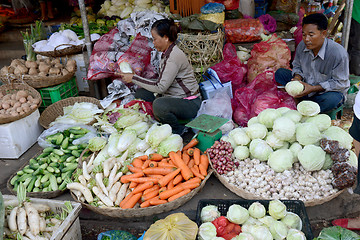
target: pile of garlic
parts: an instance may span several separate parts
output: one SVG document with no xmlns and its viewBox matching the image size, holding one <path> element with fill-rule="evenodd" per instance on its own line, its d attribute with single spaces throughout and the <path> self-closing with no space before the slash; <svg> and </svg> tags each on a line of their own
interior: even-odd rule
<svg viewBox="0 0 360 240">
<path fill-rule="evenodd" d="M 310 201 L 323 199 L 332 195 L 339 191 L 332 186 L 333 175 L 331 170 L 324 170 L 309 172 L 304 169 L 299 163 L 294 163 L 293 169 L 285 171 L 281 173 L 277 173 L 267 164 L 256 159 L 251 159 L 249 158 L 239 162 L 239 166 L 233 171 L 231 171 L 224 175 L 222 175 L 228 182 L 245 191 L 265 199 L 278 199 L 301 200 L 305 202 Z"/>
</svg>

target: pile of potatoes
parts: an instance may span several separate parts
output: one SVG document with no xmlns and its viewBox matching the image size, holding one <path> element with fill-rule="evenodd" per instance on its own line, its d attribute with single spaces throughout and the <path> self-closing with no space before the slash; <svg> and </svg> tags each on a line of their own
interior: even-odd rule
<svg viewBox="0 0 360 240">
<path fill-rule="evenodd" d="M 29 94 L 29 92 L 25 90 L 20 90 L 18 91 L 13 93 L 5 94 L 1 92 L 0 93 L 0 118 L 3 117 L 16 117 L 24 114 L 37 108 L 39 103 L 40 103 L 40 99 L 39 98 L 35 98 Z"/>
<path fill-rule="evenodd" d="M 76 61 L 72 59 L 68 59 L 65 64 L 61 63 L 59 58 L 52 59 L 48 58 L 43 59 L 39 59 L 36 61 L 26 61 L 22 59 L 13 59 L 10 66 L 4 66 L 0 71 L 1 75 L 13 74 L 18 75 L 32 75 L 32 76 L 36 75 L 44 77 L 49 76 L 59 76 L 66 75 L 75 71 L 76 69 Z"/>
</svg>

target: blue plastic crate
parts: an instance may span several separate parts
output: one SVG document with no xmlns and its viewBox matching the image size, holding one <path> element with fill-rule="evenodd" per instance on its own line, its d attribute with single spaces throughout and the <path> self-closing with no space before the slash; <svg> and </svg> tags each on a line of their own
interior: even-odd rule
<svg viewBox="0 0 360 240">
<path fill-rule="evenodd" d="M 266 14 L 268 4 L 266 3 L 265 5 L 257 7 L 255 7 L 255 13 L 254 18 L 256 18 L 262 15 Z"/>
</svg>

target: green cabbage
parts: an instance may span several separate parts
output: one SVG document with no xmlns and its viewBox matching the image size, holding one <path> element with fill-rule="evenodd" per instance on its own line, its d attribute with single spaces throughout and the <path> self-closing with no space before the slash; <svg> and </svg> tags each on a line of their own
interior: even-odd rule
<svg viewBox="0 0 360 240">
<path fill-rule="evenodd" d="M 286 141 L 290 140 L 293 136 L 295 133 L 296 127 L 294 122 L 288 118 L 286 117 L 280 117 L 274 121 L 273 129 L 272 131 L 275 135 L 275 136 L 281 140 Z"/>
<path fill-rule="evenodd" d="M 287 211 L 286 210 L 286 205 L 279 200 L 273 200 L 269 202 L 269 205 L 268 209 L 270 216 L 271 216 L 275 219 L 281 219 L 286 216 Z"/>
<path fill-rule="evenodd" d="M 221 213 L 219 211 L 217 206 L 213 205 L 209 205 L 204 207 L 201 209 L 200 217 L 202 222 L 211 222 L 215 220 L 216 219 L 221 216 Z"/>
<path fill-rule="evenodd" d="M 304 233 L 296 229 L 289 229 L 286 239 L 289 240 L 306 240 L 306 237 Z"/>
<path fill-rule="evenodd" d="M 326 153 L 325 155 L 325 159 L 324 164 L 322 168 L 324 170 L 330 169 L 332 167 L 333 163 L 333 161 L 330 154 Z M 350 156 L 351 158 L 351 155 Z"/>
<path fill-rule="evenodd" d="M 226 136 L 222 136 L 220 140 L 222 140 L 230 143 L 233 149 L 234 147 L 234 150 L 237 146 L 237 145 L 234 140 L 235 139 L 230 138 L 232 137 Z"/>
<path fill-rule="evenodd" d="M 344 240 L 359 240 L 360 238 L 360 236 L 354 232 L 342 227 L 338 226 L 334 226 L 334 227 L 323 228 L 316 240 L 339 240 L 337 239 Z"/>
<path fill-rule="evenodd" d="M 229 137 L 233 139 L 237 146 L 238 145 L 248 145 L 250 141 L 250 140 L 249 136 L 248 136 L 243 128 L 235 128 L 229 132 Z"/>
<path fill-rule="evenodd" d="M 255 139 L 251 141 L 249 148 L 251 157 L 254 158 L 258 159 L 261 161 L 267 161 L 269 157 L 269 156 L 273 151 L 273 150 L 264 140 L 260 139 Z"/>
<path fill-rule="evenodd" d="M 313 123 L 300 123 L 302 124 L 298 124 L 296 128 L 296 140 L 302 145 L 307 145 L 314 144 L 318 145 L 319 141 L 322 137 L 322 136 L 319 130 L 315 124 Z"/>
<path fill-rule="evenodd" d="M 247 146 L 237 146 L 234 150 L 234 154 L 233 152 L 234 157 L 238 160 L 242 160 L 246 159 L 250 156 L 249 149 Z"/>
<path fill-rule="evenodd" d="M 353 139 L 351 136 L 351 135 L 341 128 L 336 126 L 332 126 L 327 129 L 327 130 L 323 132 L 324 135 L 327 139 L 339 141 L 340 145 L 345 148 L 350 149 L 351 149 L 352 145 Z"/>
<path fill-rule="evenodd" d="M 350 152 L 350 156 L 347 162 L 352 166 L 358 168 L 358 159 L 355 153 L 351 150 L 349 150 Z"/>
<path fill-rule="evenodd" d="M 293 121 L 295 123 L 299 123 L 301 121 L 302 117 L 301 113 L 296 110 L 290 110 L 286 112 L 283 115 L 283 117 L 286 117 Z"/>
<path fill-rule="evenodd" d="M 261 222 L 268 227 L 270 227 L 273 223 L 277 221 L 276 219 L 271 216 L 267 216 L 269 215 L 265 216 L 264 217 L 259 219 L 260 223 Z"/>
<path fill-rule="evenodd" d="M 103 137 L 95 137 L 91 139 L 90 138 L 88 148 L 93 152 L 99 151 L 104 148 L 107 142 L 107 139 Z"/>
<path fill-rule="evenodd" d="M 238 224 L 243 224 L 249 217 L 249 213 L 247 209 L 237 204 L 234 204 L 230 206 L 227 212 L 227 219 L 231 222 Z"/>
<path fill-rule="evenodd" d="M 262 225 L 264 224 L 257 219 L 250 216 L 249 217 L 243 225 Z M 249 209 L 248 210 L 249 212 Z M 250 215 L 250 212 L 249 213 Z"/>
<path fill-rule="evenodd" d="M 320 113 L 320 107 L 318 104 L 318 103 L 312 101 L 304 100 L 305 101 L 301 101 L 297 106 L 297 110 L 304 116 L 314 116 Z"/>
<path fill-rule="evenodd" d="M 259 122 L 257 117 L 253 117 L 250 119 L 249 120 L 247 123 L 247 125 L 248 127 L 255 123 L 259 123 Z"/>
<path fill-rule="evenodd" d="M 265 140 L 268 145 L 274 149 L 277 149 L 283 147 L 284 143 L 284 141 L 280 140 L 273 132 L 269 132 Z"/>
<path fill-rule="evenodd" d="M 293 156 L 292 152 L 288 149 L 279 149 L 270 154 L 268 161 L 268 165 L 276 172 L 284 172 L 282 171 L 288 170 L 292 168 L 293 160 Z"/>
<path fill-rule="evenodd" d="M 305 170 L 310 171 L 316 171 L 321 170 L 324 164 L 325 160 L 325 151 L 320 147 L 313 145 L 307 145 L 298 153 L 298 157 L 299 161 Z"/>
<path fill-rule="evenodd" d="M 304 122 L 310 122 L 315 124 L 318 128 L 320 132 L 322 132 L 329 128 L 331 125 L 331 118 L 326 114 L 320 114 L 312 117 L 310 117 Z"/>
<path fill-rule="evenodd" d="M 182 149 L 183 147 L 183 140 L 180 135 L 176 134 L 172 134 L 160 143 L 157 149 L 157 153 L 161 154 L 163 156 L 168 156 L 168 153 L 172 151 L 177 152 L 177 151 Z"/>
<path fill-rule="evenodd" d="M 262 139 L 266 137 L 268 131 L 265 125 L 264 125 L 260 123 L 256 123 L 247 127 L 246 132 L 248 136 L 252 139 Z"/>
<path fill-rule="evenodd" d="M 131 66 L 128 62 L 124 61 L 122 61 L 119 65 L 120 71 L 123 73 L 133 73 Z"/>
<path fill-rule="evenodd" d="M 269 228 L 272 235 L 275 240 L 281 240 L 285 239 L 288 233 L 288 228 L 284 223 L 280 221 L 276 221 Z"/>
<path fill-rule="evenodd" d="M 254 225 L 251 229 L 250 235 L 251 234 L 254 238 L 256 240 L 273 240 L 272 234 L 271 233 L 267 227 L 263 226 Z"/>
<path fill-rule="evenodd" d="M 298 160 L 297 156 L 299 152 L 300 151 L 302 150 L 302 146 L 297 142 L 294 142 L 294 144 L 293 142 L 289 148 L 289 150 L 293 153 L 294 161 L 294 162 L 298 162 Z"/>
<path fill-rule="evenodd" d="M 282 115 L 289 111 L 290 110 L 292 110 L 290 108 L 286 107 L 281 107 L 276 110 Z"/>
<path fill-rule="evenodd" d="M 249 233 L 241 232 L 239 235 L 231 239 L 232 240 L 255 240 L 253 236 Z"/>
<path fill-rule="evenodd" d="M 255 202 L 251 204 L 248 209 L 250 216 L 257 219 L 264 217 L 266 213 L 266 209 L 265 208 L 262 204 L 258 202 Z"/>
<path fill-rule="evenodd" d="M 301 82 L 297 81 L 291 81 L 289 82 L 285 85 L 285 89 L 288 94 L 294 97 L 295 96 L 299 95 L 304 90 L 304 86 Z"/>
<path fill-rule="evenodd" d="M 287 212 L 286 216 L 280 220 L 284 223 L 284 224 L 290 228 L 295 228 L 293 229 L 301 230 L 302 228 L 302 221 L 300 217 L 296 214 L 292 212 Z"/>
<path fill-rule="evenodd" d="M 275 120 L 276 119 L 280 117 L 282 117 L 281 116 L 280 112 L 275 109 L 269 108 L 267 108 L 258 114 L 257 118 L 259 123 L 263 124 L 264 125 L 268 128 L 272 128 Z"/>
<path fill-rule="evenodd" d="M 212 240 L 217 235 L 217 231 L 215 225 L 210 222 L 205 222 L 200 225 L 198 232 L 198 239 L 201 240 Z"/>
</svg>

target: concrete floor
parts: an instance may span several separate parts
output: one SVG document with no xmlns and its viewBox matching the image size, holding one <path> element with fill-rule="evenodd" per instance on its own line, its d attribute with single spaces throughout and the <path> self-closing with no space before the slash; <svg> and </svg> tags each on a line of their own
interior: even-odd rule
<svg viewBox="0 0 360 240">
<path fill-rule="evenodd" d="M 151 225 L 156 220 L 166 217 L 168 214 L 176 212 L 183 212 L 191 219 L 195 220 L 198 201 L 201 199 L 239 199 L 239 197 L 227 189 L 219 182 L 215 176 L 211 176 L 202 191 L 198 193 L 195 197 L 177 209 L 170 212 L 155 215 L 150 217 L 138 218 L 112 218 L 103 216 L 92 212 L 84 208 L 80 211 L 80 217 L 83 239 L 96 239 L 97 234 L 103 231 L 115 229 L 127 230 L 137 235 L 139 235 Z M 330 226 L 330 221 L 336 218 L 360 216 L 360 195 L 351 195 L 346 191 L 335 199 L 321 205 L 306 208 L 310 220 L 314 235 L 315 237 L 323 227 Z M 0 34 L 0 68 L 5 65 L 10 65 L 11 59 L 18 58 L 25 54 L 22 43 L 22 39 L 19 31 L 24 29 L 10 29 L 5 32 Z M 20 168 L 28 160 L 38 152 L 39 146 L 35 144 L 17 160 L 10 160 L 0 159 L 0 189 L 3 194 L 10 194 L 6 187 L 6 183 L 11 174 Z M 73 200 L 68 192 L 55 199 L 64 200 Z"/>
</svg>

